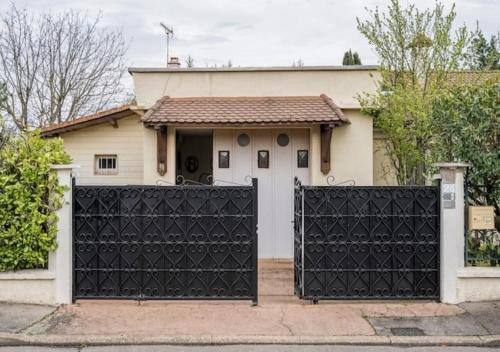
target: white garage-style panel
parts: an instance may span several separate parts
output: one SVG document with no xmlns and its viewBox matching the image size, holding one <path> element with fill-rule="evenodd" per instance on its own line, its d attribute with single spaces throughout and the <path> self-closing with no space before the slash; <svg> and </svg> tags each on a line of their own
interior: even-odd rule
<svg viewBox="0 0 500 352">
<path fill-rule="evenodd" d="M 225 181 L 239 183 L 248 183 L 248 176 L 257 177 L 259 181 L 259 202 L 258 206 L 259 216 L 258 234 L 259 238 L 259 258 L 293 258 L 293 197 L 294 177 L 298 176 L 304 184 L 309 184 L 309 165 L 303 161 L 299 168 L 298 157 L 298 152 L 305 153 L 307 162 L 309 147 L 309 129 L 243 129 L 231 130 L 219 129 L 214 131 L 214 148 L 213 152 L 214 168 L 214 177 L 221 184 Z M 229 168 L 219 168 L 219 153 L 228 151 L 230 156 Z M 262 157 L 259 164 L 259 153 Z"/>
</svg>

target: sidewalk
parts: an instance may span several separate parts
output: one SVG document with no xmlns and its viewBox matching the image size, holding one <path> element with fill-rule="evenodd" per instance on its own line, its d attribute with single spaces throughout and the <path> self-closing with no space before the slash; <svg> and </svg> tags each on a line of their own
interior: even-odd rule
<svg viewBox="0 0 500 352">
<path fill-rule="evenodd" d="M 132 301 L 81 301 L 73 305 L 56 308 L 45 307 L 36 314 L 32 307 L 26 307 L 34 314 L 6 330 L 1 321 L 14 321 L 6 315 L 15 314 L 16 309 L 0 306 L 0 345 L 17 344 L 81 345 L 104 344 L 253 344 L 257 343 L 304 344 L 346 344 L 461 345 L 500 345 L 500 302 L 472 303 L 457 305 L 449 305 L 432 302 L 375 302 L 321 301 L 316 306 L 291 295 L 289 282 L 290 271 L 274 269 L 260 274 L 263 280 L 259 305 L 253 308 L 249 302 L 239 301 L 148 301 L 139 303 Z"/>
</svg>

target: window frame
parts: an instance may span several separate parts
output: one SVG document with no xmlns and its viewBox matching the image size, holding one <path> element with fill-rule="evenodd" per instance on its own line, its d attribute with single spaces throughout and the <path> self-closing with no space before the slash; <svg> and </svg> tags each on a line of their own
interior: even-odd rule
<svg viewBox="0 0 500 352">
<path fill-rule="evenodd" d="M 218 168 L 221 169 L 229 169 L 230 167 L 230 154 L 231 154 L 229 150 L 218 150 Z M 227 166 L 223 166 L 221 162 L 222 155 L 223 153 L 227 153 Z"/>
<path fill-rule="evenodd" d="M 119 168 L 118 155 L 116 154 L 95 154 L 94 157 L 94 173 L 95 175 L 104 176 L 109 176 L 118 175 L 119 173 Z M 100 165 L 100 161 L 104 159 L 107 159 L 114 160 L 115 164 L 115 168 L 102 168 Z"/>
<path fill-rule="evenodd" d="M 309 150 L 307 149 L 301 149 L 297 150 L 297 168 L 309 168 Z M 300 161 L 300 153 L 305 151 L 306 155 L 307 166 L 301 166 Z"/>
<path fill-rule="evenodd" d="M 260 169 L 269 169 L 270 167 L 270 151 L 268 150 L 258 150 L 257 153 L 257 167 Z M 267 155 L 265 159 L 261 159 L 261 153 L 263 152 Z M 261 164 L 261 160 L 262 162 L 262 167 Z"/>
</svg>

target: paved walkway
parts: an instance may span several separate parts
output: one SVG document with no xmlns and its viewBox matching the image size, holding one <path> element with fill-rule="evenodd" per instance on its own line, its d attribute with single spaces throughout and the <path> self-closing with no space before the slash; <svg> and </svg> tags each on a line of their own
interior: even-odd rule
<svg viewBox="0 0 500 352">
<path fill-rule="evenodd" d="M 132 301 L 83 301 L 76 305 L 63 307 L 47 320 L 33 328 L 31 332 L 63 335 L 80 334 L 98 335 L 103 333 L 117 335 L 123 334 L 148 336 L 153 332 L 160 335 L 225 335 L 296 336 L 303 335 L 312 336 L 375 335 L 376 331 L 370 322 L 370 318 L 380 322 L 381 317 L 452 317 L 464 313 L 463 309 L 457 306 L 443 305 L 436 303 L 398 303 L 351 304 L 322 302 L 316 305 L 301 301 L 294 297 L 261 297 L 259 306 L 253 307 L 247 302 L 165 302 L 149 301 L 139 304 Z M 379 324 L 385 330 L 389 329 L 386 324 Z M 480 331 L 483 335 L 488 332 Z M 463 331 L 466 336 L 468 331 Z"/>
<path fill-rule="evenodd" d="M 478 345 L 500 343 L 500 302 L 449 305 L 432 302 L 375 302 L 321 301 L 316 306 L 291 295 L 292 274 L 288 263 L 265 266 L 260 274 L 262 295 L 258 306 L 252 307 L 249 301 L 148 301 L 139 303 L 134 301 L 80 301 L 75 304 L 58 308 L 25 306 L 23 311 L 29 311 L 31 315 L 25 319 L 14 318 L 23 305 L 0 306 L 0 345 L 14 342 L 60 344 L 101 343 L 321 343 L 424 344 L 455 344 Z"/>
<path fill-rule="evenodd" d="M 66 347 L 42 347 L 36 346 L 0 347 L 0 352 L 498 352 L 498 349 L 494 347 L 465 347 L 431 346 L 409 348 L 405 346 L 345 346 L 297 345 L 236 345 L 214 346 L 157 346 L 145 345 L 141 346 L 133 345 L 122 345 L 118 346 L 88 346 Z"/>
</svg>

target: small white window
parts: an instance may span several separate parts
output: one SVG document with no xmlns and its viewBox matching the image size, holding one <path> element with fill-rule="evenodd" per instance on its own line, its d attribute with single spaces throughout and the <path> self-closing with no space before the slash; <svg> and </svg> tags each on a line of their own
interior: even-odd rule
<svg viewBox="0 0 500 352">
<path fill-rule="evenodd" d="M 117 155 L 95 155 L 95 173 L 99 175 L 114 175 L 118 174 L 117 159 Z"/>
</svg>

